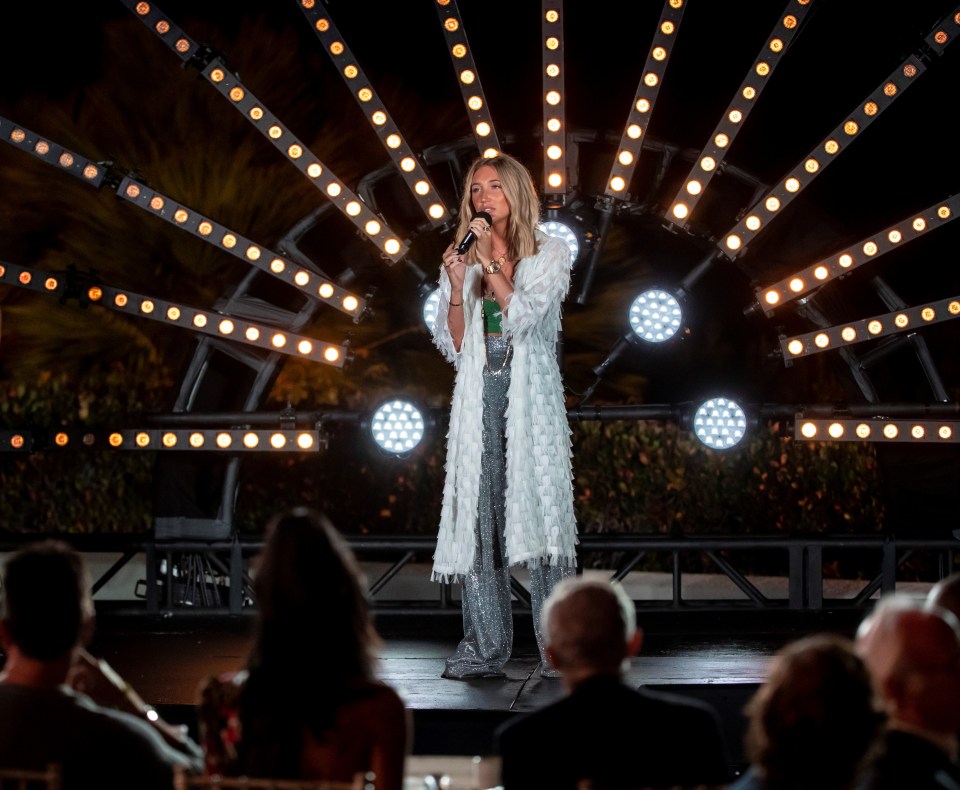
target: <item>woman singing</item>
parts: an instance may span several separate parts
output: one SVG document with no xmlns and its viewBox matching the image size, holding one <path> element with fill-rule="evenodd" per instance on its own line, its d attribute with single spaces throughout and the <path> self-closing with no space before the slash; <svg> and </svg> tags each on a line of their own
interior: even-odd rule
<svg viewBox="0 0 960 790">
<path fill-rule="evenodd" d="M 510 567 L 523 565 L 530 569 L 533 624 L 541 655 L 541 675 L 554 675 L 544 660 L 539 609 L 556 582 L 575 571 L 577 542 L 573 503 L 570 436 L 556 351 L 563 301 L 569 287 L 571 260 L 566 243 L 538 232 L 539 202 L 530 172 L 516 160 L 504 155 L 476 160 L 466 174 L 457 237 L 464 240 L 469 230 L 477 239 L 462 256 L 452 244 L 444 251 L 440 282 L 441 295 L 433 341 L 456 368 L 448 441 L 442 511 L 432 579 L 461 583 L 464 637 L 446 664 L 444 678 L 500 677 L 512 651 Z"/>
</svg>

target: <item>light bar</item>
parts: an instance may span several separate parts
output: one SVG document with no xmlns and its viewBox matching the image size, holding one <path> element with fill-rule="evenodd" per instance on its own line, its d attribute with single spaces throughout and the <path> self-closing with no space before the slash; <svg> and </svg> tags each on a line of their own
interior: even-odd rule
<svg viewBox="0 0 960 790">
<path fill-rule="evenodd" d="M 562 200 L 567 191 L 568 183 L 566 163 L 566 139 L 564 68 L 563 0 L 542 0 L 542 51 L 543 137 L 543 194 Z"/>
<path fill-rule="evenodd" d="M 926 37 L 925 42 L 936 55 L 942 55 L 948 45 L 960 35 L 960 5 L 949 14 L 944 17 L 933 29 L 930 34 Z"/>
<path fill-rule="evenodd" d="M 669 58 L 672 53 L 676 35 L 686 7 L 684 0 L 666 0 L 644 69 L 608 179 L 605 194 L 609 197 L 625 200 L 642 146 L 642 137 L 648 125 Z"/>
<path fill-rule="evenodd" d="M 897 442 L 950 444 L 958 442 L 959 421 L 912 420 L 890 419 L 879 417 L 868 419 L 805 419 L 801 413 L 795 416 L 794 439 L 801 441 L 861 442 L 879 442 L 884 443 Z"/>
<path fill-rule="evenodd" d="M 321 301 L 356 318 L 366 309 L 366 301 L 347 291 L 327 278 L 308 271 L 291 260 L 261 246 L 189 208 L 154 190 L 136 179 L 125 177 L 117 189 L 118 196 L 149 212 L 250 264 L 262 271 L 300 290 L 309 298 Z"/>
<path fill-rule="evenodd" d="M 716 173 L 764 88 L 799 28 L 813 0 L 790 0 L 758 56 L 752 65 L 720 122 L 711 134 L 710 141 L 701 152 L 696 164 L 671 202 L 667 218 L 681 227 L 686 227 L 690 217 L 711 180 Z"/>
<path fill-rule="evenodd" d="M 960 195 L 954 195 L 944 201 L 934 204 L 923 211 L 899 222 L 836 253 L 792 274 L 768 287 L 757 289 L 756 294 L 757 303 L 769 317 L 774 308 L 793 300 L 863 265 L 873 261 L 885 254 L 955 219 L 960 213 Z"/>
<path fill-rule="evenodd" d="M 750 208 L 746 215 L 718 244 L 722 253 L 731 260 L 744 253 L 748 245 L 778 214 L 790 202 L 837 158 L 872 122 L 911 86 L 926 68 L 919 56 L 911 55 L 838 126 L 769 192 Z"/>
<path fill-rule="evenodd" d="M 93 162 L 74 152 L 59 145 L 4 117 L 0 117 L 0 138 L 6 142 L 67 173 L 95 187 L 100 187 L 106 174 L 106 169 L 103 165 Z"/>
<path fill-rule="evenodd" d="M 437 226 L 447 221 L 450 215 L 429 177 L 398 128 L 330 17 L 329 13 L 321 0 L 299 0 L 299 6 L 372 127 L 380 139 L 403 179 L 432 226 Z"/>
<path fill-rule="evenodd" d="M 94 431 L 80 429 L 49 431 L 43 449 L 95 449 L 141 451 L 297 452 L 319 452 L 321 444 L 318 430 L 209 429 L 184 429 L 129 428 L 110 431 Z"/>
<path fill-rule="evenodd" d="M 33 438 L 31 433 L 27 431 L 3 430 L 0 433 L 0 452 L 28 453 L 32 451 L 33 445 Z"/>
<path fill-rule="evenodd" d="M 87 302 L 121 312 L 189 329 L 196 332 L 244 344 L 266 351 L 277 352 L 342 368 L 346 360 L 346 346 L 332 344 L 290 333 L 272 326 L 254 323 L 225 315 L 134 293 L 100 284 L 88 286 L 83 299 Z M 40 271 L 7 263 L 0 263 L 0 285 L 11 285 L 59 297 L 68 297 L 68 275 Z"/>
<path fill-rule="evenodd" d="M 400 261 L 408 250 L 382 218 L 376 215 L 333 173 L 243 85 L 237 76 L 226 68 L 221 58 L 211 58 L 207 63 L 197 63 L 204 77 L 293 164 L 306 175 L 308 180 L 356 226 L 362 231 L 364 237 L 376 245 L 391 262 Z M 183 34 L 175 40 L 165 34 L 161 34 L 151 22 L 159 12 L 151 3 L 122 0 L 128 7 L 169 46 L 179 55 L 181 44 L 195 53 L 200 48 Z"/>
<path fill-rule="evenodd" d="M 478 149 L 485 158 L 496 157 L 502 151 L 494 126 L 474 59 L 470 49 L 462 19 L 455 0 L 436 0 L 435 5 L 446 38 L 446 42 L 461 91 Z"/>
<path fill-rule="evenodd" d="M 192 60 L 198 53 L 200 46 L 189 37 L 152 3 L 135 0 L 120 0 L 179 57 L 186 63 Z"/>
<path fill-rule="evenodd" d="M 923 326 L 960 318 L 960 295 L 848 323 L 838 325 L 791 337 L 780 336 L 781 353 L 787 366 L 793 359 L 856 344 L 865 341 L 918 329 Z"/>
</svg>

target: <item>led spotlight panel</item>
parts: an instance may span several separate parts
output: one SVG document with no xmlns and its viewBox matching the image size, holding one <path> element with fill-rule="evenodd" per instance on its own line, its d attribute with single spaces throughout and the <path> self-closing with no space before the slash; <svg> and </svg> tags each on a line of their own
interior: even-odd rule
<svg viewBox="0 0 960 790">
<path fill-rule="evenodd" d="M 468 42 L 464 25 L 455 0 L 438 0 L 435 5 L 445 36 L 452 63 L 479 151 L 487 158 L 496 157 L 502 151 L 499 141 L 482 87 L 478 71 Z"/>
<path fill-rule="evenodd" d="M 642 148 L 642 139 L 649 124 L 655 103 L 661 87 L 668 62 L 673 50 L 680 24 L 687 5 L 686 0 L 666 0 L 627 120 L 607 181 L 605 195 L 624 200 Z"/>
<path fill-rule="evenodd" d="M 337 285 L 327 278 L 307 270 L 290 259 L 283 257 L 160 193 L 128 176 L 122 180 L 117 190 L 118 195 L 142 209 L 191 234 L 302 291 L 307 297 L 327 304 L 356 318 L 366 310 L 366 301 Z"/>
<path fill-rule="evenodd" d="M 63 449 L 92 449 L 138 451 L 219 452 L 319 452 L 321 445 L 319 430 L 207 429 L 183 429 L 125 428 L 111 431 L 63 430 L 51 432 L 48 437 L 47 447 Z"/>
<path fill-rule="evenodd" d="M 694 415 L 693 426 L 695 434 L 702 443 L 711 448 L 721 450 L 729 449 L 739 443 L 746 433 L 746 415 L 738 403 L 726 398 L 720 397 L 707 400 L 699 406 Z"/>
<path fill-rule="evenodd" d="M 960 36 L 960 8 L 956 8 L 942 19 L 933 29 L 930 34 L 926 37 L 925 41 L 930 50 L 938 55 L 942 55 L 946 47 Z"/>
<path fill-rule="evenodd" d="M 753 239 L 806 187 L 848 148 L 850 144 L 911 86 L 927 67 L 919 56 L 911 55 L 877 88 L 864 100 L 816 147 L 747 212 L 745 217 L 718 242 L 718 247 L 725 256 L 732 260 L 745 252 L 747 244 Z"/>
<path fill-rule="evenodd" d="M 681 327 L 682 313 L 678 300 L 672 294 L 663 290 L 655 289 L 646 291 L 635 298 L 629 309 L 628 318 L 632 331 L 642 340 L 653 343 L 663 342 L 673 337 Z"/>
<path fill-rule="evenodd" d="M 401 400 L 393 400 L 385 403 L 377 408 L 371 420 L 370 427 L 372 437 L 378 447 L 388 453 L 403 454 L 410 452 L 418 446 L 424 436 L 425 424 L 421 411 L 414 404 Z"/>
<path fill-rule="evenodd" d="M 934 204 L 923 211 L 913 215 L 824 259 L 818 261 L 771 285 L 757 290 L 756 297 L 757 303 L 769 317 L 774 308 L 804 295 L 824 284 L 840 277 L 923 235 L 952 221 L 960 214 L 960 195 L 953 195 L 946 200 Z"/>
<path fill-rule="evenodd" d="M 173 52 L 185 62 L 189 61 L 198 53 L 199 45 L 193 41 L 160 10 L 154 3 L 137 0 L 121 0 L 125 6 L 137 16 L 145 26 L 158 36 Z"/>
<path fill-rule="evenodd" d="M 296 335 L 273 326 L 253 323 L 216 312 L 203 310 L 99 284 L 88 287 L 83 298 L 87 302 L 117 311 L 160 322 L 269 351 L 307 359 L 342 368 L 346 361 L 346 347 Z M 65 291 L 66 285 L 59 277 L 12 264 L 0 264 L 0 285 L 11 285 L 60 296 Z"/>
<path fill-rule="evenodd" d="M 0 139 L 67 173 L 99 189 L 106 174 L 105 166 L 95 163 L 76 153 L 67 149 L 36 133 L 3 117 L 0 117 Z"/>
<path fill-rule="evenodd" d="M 324 49 L 331 59 L 363 113 L 399 171 L 402 178 L 431 225 L 437 226 L 449 219 L 449 212 L 427 174 L 402 134 L 338 29 L 332 20 L 322 0 L 300 0 L 299 5 Z"/>
<path fill-rule="evenodd" d="M 811 0 L 789 0 L 787 6 L 751 67 L 699 157 L 696 164 L 671 203 L 667 218 L 685 228 L 689 219 L 704 192 L 726 156 L 736 137 L 746 120 L 798 30 L 812 4 Z"/>
<path fill-rule="evenodd" d="M 909 331 L 915 331 L 922 326 L 960 318 L 960 295 L 945 299 L 884 314 L 791 337 L 780 336 L 780 347 L 785 364 L 789 365 L 792 359 L 819 353 L 877 338 Z"/>
<path fill-rule="evenodd" d="M 567 193 L 568 181 L 566 155 L 565 82 L 563 14 L 563 0 L 543 0 L 541 7 L 543 125 L 543 190 L 546 195 L 562 196 Z"/>
<path fill-rule="evenodd" d="M 801 441 L 842 442 L 866 442 L 935 443 L 944 444 L 957 442 L 960 422 L 948 421 L 888 419 L 881 417 L 866 419 L 805 419 L 801 413 L 795 416 L 794 438 Z"/>
</svg>

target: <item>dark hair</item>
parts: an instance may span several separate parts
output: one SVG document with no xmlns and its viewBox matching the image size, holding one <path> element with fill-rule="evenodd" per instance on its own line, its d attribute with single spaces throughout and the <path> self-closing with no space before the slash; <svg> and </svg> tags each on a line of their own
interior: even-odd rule
<svg viewBox="0 0 960 790">
<path fill-rule="evenodd" d="M 361 573 L 351 550 L 325 516 L 304 507 L 278 514 L 267 526 L 266 542 L 254 583 L 258 608 L 255 639 L 247 661 L 248 677 L 240 700 L 240 716 L 242 728 L 241 762 L 248 775 L 296 776 L 299 769 L 300 751 L 304 728 L 319 736 L 334 723 L 337 709 L 346 700 L 357 697 L 359 688 L 374 677 L 375 648 L 381 643 L 371 621 Z"/>
<path fill-rule="evenodd" d="M 3 612 L 11 638 L 27 657 L 45 661 L 63 656 L 78 643 L 84 622 L 92 613 L 92 606 L 87 591 L 86 575 L 82 557 L 62 541 L 47 540 L 25 546 L 8 558 L 4 569 L 2 586 Z"/>
<path fill-rule="evenodd" d="M 761 772 L 768 788 L 846 788 L 850 785 L 876 740 L 883 721 L 867 669 L 855 652 L 851 640 L 833 634 L 818 634 L 795 641 L 781 650 L 775 658 L 767 680 L 747 705 L 746 712 L 750 719 L 746 738 L 747 756 Z"/>
</svg>

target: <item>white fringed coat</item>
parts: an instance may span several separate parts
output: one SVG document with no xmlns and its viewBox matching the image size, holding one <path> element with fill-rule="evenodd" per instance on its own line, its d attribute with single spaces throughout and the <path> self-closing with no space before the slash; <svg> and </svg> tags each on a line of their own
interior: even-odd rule
<svg viewBox="0 0 960 790">
<path fill-rule="evenodd" d="M 571 255 L 565 242 L 538 232 L 539 253 L 520 260 L 514 272 L 514 291 L 502 320 L 503 331 L 513 345 L 506 425 L 506 483 L 505 536 L 507 565 L 576 565 L 576 531 L 573 503 L 570 430 L 563 397 L 563 386 L 556 355 L 562 303 L 570 284 Z M 445 270 L 441 269 L 439 307 L 434 328 L 434 343 L 457 368 L 447 441 L 446 472 L 440 524 L 432 575 L 433 581 L 456 581 L 469 571 L 474 558 L 482 451 L 482 399 L 485 352 L 481 302 L 481 266 L 467 266 L 464 285 L 465 332 L 460 353 L 454 347 L 447 320 L 451 286 Z"/>
</svg>

